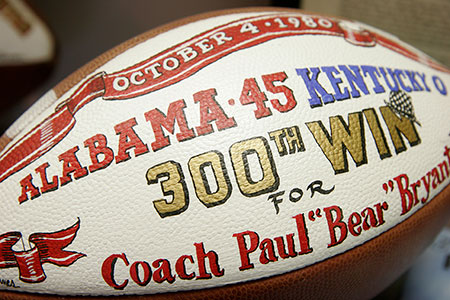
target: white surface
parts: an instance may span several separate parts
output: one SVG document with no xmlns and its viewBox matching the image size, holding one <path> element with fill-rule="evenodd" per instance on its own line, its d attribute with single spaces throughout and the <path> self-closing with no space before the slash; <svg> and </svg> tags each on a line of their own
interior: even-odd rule
<svg viewBox="0 0 450 300">
<path fill-rule="evenodd" d="M 303 35 L 276 39 L 226 56 L 177 84 L 133 99 L 113 101 L 94 100 L 76 114 L 76 124 L 67 137 L 42 157 L 1 183 L 0 192 L 4 195 L 0 208 L 0 232 L 21 231 L 25 242 L 33 232 L 54 232 L 70 226 L 80 217 L 81 223 L 77 237 L 66 249 L 87 254 L 67 268 L 43 264 L 47 278 L 43 283 L 29 284 L 19 281 L 17 268 L 0 269 L 0 278 L 15 280 L 23 291 L 65 294 L 101 294 L 110 295 L 155 293 L 203 288 L 256 279 L 299 269 L 346 251 L 371 239 L 406 219 L 412 212 L 400 217 L 401 201 L 397 191 L 385 193 L 381 185 L 401 173 L 407 173 L 411 180 L 417 180 L 446 158 L 441 154 L 449 142 L 450 120 L 449 96 L 438 93 L 430 80 L 433 75 L 439 76 L 450 90 L 450 76 L 404 57 L 378 45 L 372 48 L 354 46 L 340 37 Z M 149 147 L 154 138 L 150 123 L 145 120 L 144 113 L 156 107 L 166 114 L 168 103 L 184 98 L 187 106 L 185 112 L 190 129 L 199 125 L 199 109 L 192 99 L 193 93 L 215 87 L 218 93 L 216 99 L 228 116 L 235 119 L 237 127 L 221 131 L 214 126 L 214 133 L 180 143 L 170 134 L 171 146 L 135 157 L 120 164 L 113 163 L 108 167 L 19 205 L 17 199 L 21 191 L 19 181 L 31 173 L 37 186 L 40 180 L 34 169 L 49 161 L 48 177 L 61 173 L 58 155 L 75 146 L 79 146 L 78 159 L 84 167 L 90 164 L 89 152 L 83 145 L 85 140 L 96 134 L 105 134 L 109 147 L 117 153 L 118 139 L 113 126 L 131 118 L 136 118 L 135 131 Z M 417 128 L 422 144 L 412 147 L 406 142 L 407 150 L 397 155 L 379 110 L 388 94 L 374 94 L 367 78 L 370 94 L 311 109 L 308 102 L 309 95 L 301 78 L 296 73 L 295 69 L 341 65 L 370 65 L 412 70 L 425 73 L 432 92 L 411 92 L 417 117 L 423 126 Z M 383 225 L 364 232 L 359 237 L 349 236 L 342 244 L 329 248 L 330 236 L 325 218 L 307 223 L 312 253 L 263 265 L 258 262 L 259 250 L 250 255 L 255 268 L 239 272 L 240 261 L 237 244 L 233 234 L 249 230 L 257 232 L 261 240 L 293 233 L 297 236 L 293 216 L 337 204 L 344 212 L 344 217 L 384 201 L 390 204 Z M 328 117 L 339 115 L 347 122 L 347 114 L 360 111 L 375 107 L 393 157 L 380 160 L 366 121 L 364 121 L 368 163 L 358 167 L 348 156 L 349 172 L 336 175 L 304 123 L 321 120 L 329 131 Z M 152 280 L 147 286 L 141 287 L 131 281 L 128 271 L 122 261 L 118 261 L 115 276 L 117 282 L 130 281 L 124 291 L 117 291 L 106 284 L 101 275 L 102 262 L 111 255 L 125 253 L 131 262 L 146 261 L 150 263 L 159 258 L 167 258 L 171 263 L 173 273 L 176 259 L 182 255 L 192 255 L 196 259 L 194 243 L 204 242 L 206 251 L 213 250 L 218 254 L 220 267 L 225 270 L 225 275 L 207 280 L 183 280 L 176 278 L 175 282 L 158 284 Z M 239 192 L 228 151 L 235 142 L 261 136 L 268 141 L 280 180 L 278 191 L 287 190 L 278 215 L 268 197 L 270 193 L 247 198 Z M 187 165 L 190 157 L 215 149 L 223 154 L 232 187 L 231 197 L 223 204 L 208 209 L 197 199 Z M 292 89 L 298 104 L 293 110 L 282 114 L 272 108 L 272 116 L 256 120 L 253 115 L 254 105 L 240 106 L 239 97 L 244 79 L 255 77 L 263 91 L 261 75 L 285 71 L 288 77 L 284 84 Z M 240 14 L 204 20 L 167 32 L 132 48 L 95 71 L 115 72 L 133 65 L 188 38 L 214 27 L 250 15 Z M 179 162 L 184 173 L 190 199 L 189 208 L 179 215 L 161 218 L 153 207 L 153 200 L 163 197 L 159 184 L 147 185 L 146 172 L 151 167 L 169 160 Z M 267 132 L 295 125 L 299 127 L 307 151 L 280 157 Z M 324 188 L 336 187 L 329 196 L 318 195 L 310 200 L 306 186 L 318 178 L 324 182 Z M 58 100 L 33 121 L 28 118 L 24 134 L 53 112 Z M 296 187 L 302 188 L 306 194 L 298 203 L 287 201 L 288 191 Z M 59 99 L 63 100 L 73 93 L 75 87 Z M 227 105 L 230 98 L 236 99 L 236 106 Z M 433 194 L 434 195 L 448 183 L 447 179 Z M 324 83 L 326 90 L 332 91 L 331 85 Z M 199 270 L 188 266 L 188 272 Z M 266 93 L 271 100 L 273 95 Z"/>
</svg>

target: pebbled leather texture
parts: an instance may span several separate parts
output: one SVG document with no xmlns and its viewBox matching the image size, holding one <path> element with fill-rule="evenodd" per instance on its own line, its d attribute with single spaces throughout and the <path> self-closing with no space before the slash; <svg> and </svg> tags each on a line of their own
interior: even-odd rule
<svg viewBox="0 0 450 300">
<path fill-rule="evenodd" d="M 203 288 L 198 290 L 184 291 L 184 292 L 162 293 L 162 294 L 148 295 L 148 296 L 111 296 L 111 297 L 54 296 L 56 295 L 28 294 L 19 292 L 0 291 L 0 299 L 6 299 L 6 300 L 30 300 L 31 299 L 43 300 L 43 299 L 73 299 L 73 300 L 89 299 L 369 299 L 378 293 L 408 268 L 414 259 L 425 247 L 430 244 L 434 237 L 439 232 L 439 230 L 450 218 L 450 187 L 444 189 L 428 203 L 419 208 L 408 217 L 400 215 L 400 209 L 394 213 L 392 208 L 390 212 L 392 217 L 395 214 L 396 218 L 399 218 L 399 215 L 406 219 L 384 232 L 378 231 L 377 235 L 371 232 L 376 232 L 377 229 L 370 231 L 371 237 L 378 235 L 370 240 L 359 240 L 356 243 L 362 245 L 347 248 L 346 252 L 340 253 L 321 261 L 320 260 L 314 264 L 303 267 L 295 271 L 286 272 L 286 266 L 292 269 L 299 268 L 289 261 L 287 261 L 284 269 L 279 270 L 286 273 L 236 284 L 230 284 L 216 288 Z M 107 211 L 104 215 L 98 215 L 96 210 L 100 208 L 94 206 L 101 203 L 102 205 L 100 209 L 105 209 L 119 208 L 120 200 L 126 198 L 118 195 L 121 193 L 128 193 L 127 196 L 130 196 L 129 192 L 131 189 L 126 189 L 130 187 L 123 184 L 122 178 L 117 176 L 115 178 L 114 173 L 109 170 L 117 170 L 121 168 L 129 173 L 120 174 L 123 175 L 123 178 L 136 179 L 139 173 L 139 187 L 147 192 L 145 172 L 153 164 L 153 160 L 175 159 L 176 160 L 180 159 L 182 163 L 187 162 L 187 154 L 190 151 L 199 156 L 198 154 L 207 150 L 217 150 L 212 148 L 212 144 L 228 156 L 229 147 L 231 147 L 231 143 L 238 140 L 238 136 L 241 142 L 245 142 L 247 138 L 253 134 L 256 135 L 266 134 L 269 130 L 284 129 L 282 126 L 291 126 L 295 124 L 305 125 L 302 129 L 305 135 L 311 139 L 305 143 L 307 144 L 308 154 L 318 154 L 320 160 L 308 156 L 284 156 L 284 161 L 280 159 L 278 166 L 285 173 L 283 191 L 286 188 L 293 188 L 300 180 L 306 180 L 305 178 L 299 178 L 306 174 L 305 177 L 327 174 L 324 178 L 329 178 L 329 175 L 333 173 L 325 157 L 321 154 L 319 147 L 309 134 L 308 128 L 314 134 L 309 126 L 307 129 L 305 124 L 302 123 L 305 121 L 323 120 L 328 123 L 328 118 L 333 115 L 342 114 L 346 120 L 348 112 L 352 113 L 352 118 L 362 120 L 362 114 L 364 113 L 368 123 L 371 110 L 365 105 L 374 105 L 373 102 L 364 102 L 367 99 L 363 97 L 358 100 L 352 99 L 348 101 L 336 102 L 335 104 L 324 106 L 324 108 L 312 109 L 309 107 L 306 94 L 302 94 L 296 110 L 301 111 L 301 115 L 279 114 L 272 117 L 276 118 L 281 125 L 278 125 L 277 122 L 271 121 L 272 119 L 266 118 L 254 121 L 253 111 L 249 110 L 252 119 L 246 119 L 248 116 L 243 113 L 240 115 L 237 113 L 235 115 L 236 118 L 239 115 L 242 119 L 237 119 L 237 123 L 244 124 L 247 122 L 249 126 L 232 131 L 237 133 L 229 134 L 233 129 L 228 131 L 221 131 L 221 138 L 213 139 L 215 135 L 202 136 L 197 144 L 180 143 L 180 148 L 173 146 L 173 151 L 171 146 L 160 152 L 155 152 L 155 156 L 151 157 L 154 153 L 139 156 L 147 152 L 144 150 L 130 150 L 130 153 L 133 153 L 131 161 L 126 163 L 130 166 L 136 162 L 135 168 L 130 167 L 125 169 L 124 164 L 115 167 L 115 164 L 112 164 L 110 169 L 101 171 L 95 175 L 86 177 L 85 174 L 80 174 L 76 179 L 81 179 L 62 188 L 58 192 L 50 192 L 39 198 L 27 199 L 27 202 L 19 208 L 26 207 L 28 210 L 28 213 L 34 216 L 37 214 L 33 213 L 32 206 L 29 204 L 36 205 L 42 209 L 42 211 L 47 210 L 48 216 L 53 216 L 58 214 L 53 211 L 54 207 L 48 203 L 54 203 L 49 201 L 55 201 L 57 204 L 66 203 L 73 195 L 83 195 L 79 198 L 84 198 L 77 202 L 75 205 L 73 201 L 63 208 L 71 213 L 64 221 L 60 223 L 58 218 L 54 218 L 54 223 L 47 227 L 48 218 L 46 216 L 38 216 L 42 222 L 42 228 L 49 228 L 48 231 L 54 231 L 58 229 L 68 228 L 77 216 L 80 219 L 74 226 L 77 224 L 78 227 L 81 218 L 81 226 L 80 234 L 77 237 L 70 249 L 84 254 L 86 252 L 87 258 L 81 258 L 72 268 L 62 269 L 72 271 L 78 266 L 86 275 L 85 281 L 90 275 L 91 277 L 100 277 L 99 273 L 101 273 L 101 262 L 99 258 L 96 264 L 88 264 L 88 259 L 94 258 L 93 250 L 98 250 L 105 245 L 95 246 L 91 242 L 96 238 L 87 233 L 94 231 L 89 228 L 102 229 L 102 227 L 112 226 L 106 229 L 114 232 L 116 222 L 113 222 L 114 217 L 118 215 L 117 211 Z M 338 183 L 341 194 L 335 199 L 325 204 L 330 205 L 335 203 L 342 205 L 347 214 L 348 210 L 360 210 L 362 205 L 370 202 L 370 205 L 375 204 L 378 201 L 383 201 L 387 199 L 378 199 L 378 195 L 384 194 L 381 184 L 386 178 L 392 178 L 397 172 L 406 172 L 414 168 L 410 168 L 411 162 L 425 152 L 409 152 L 411 156 L 404 155 L 397 157 L 392 153 L 394 157 L 382 162 L 382 154 L 378 149 L 379 155 L 375 152 L 375 145 L 372 142 L 372 137 L 369 137 L 369 131 L 366 125 L 367 130 L 366 139 L 370 139 L 372 156 L 369 158 L 371 165 L 373 163 L 373 169 L 364 169 L 366 173 L 358 173 L 363 175 L 348 175 L 353 177 L 340 176 L 336 183 Z M 144 44 L 144 42 L 163 33 L 170 29 L 210 17 L 220 16 L 224 14 L 241 13 L 241 12 L 261 12 L 267 10 L 266 8 L 214 12 L 185 19 L 155 29 L 122 44 L 96 59 L 63 81 L 48 94 L 46 95 L 45 101 L 38 102 L 38 105 L 42 105 L 19 122 L 24 126 L 28 125 L 28 122 L 36 122 L 36 119 L 42 115 L 44 111 L 56 103 L 67 104 L 62 102 L 72 88 L 86 79 L 87 76 L 116 58 L 120 59 L 121 54 L 127 55 L 127 51 L 131 49 L 136 45 Z M 138 254 L 133 259 L 146 259 L 149 253 L 149 259 L 153 259 L 151 255 L 160 255 L 153 253 L 150 247 L 150 241 L 153 238 L 161 243 L 162 245 L 172 245 L 171 243 L 179 242 L 180 236 L 187 239 L 189 243 L 186 243 L 188 246 L 192 246 L 192 243 L 199 242 L 196 240 L 202 231 L 202 214 L 206 211 L 209 214 L 214 209 L 206 208 L 197 203 L 192 204 L 189 213 L 199 218 L 198 223 L 190 224 L 184 219 L 186 223 L 178 222 L 176 225 L 180 225 L 193 229 L 195 239 L 187 236 L 180 236 L 176 236 L 176 233 L 170 232 L 175 235 L 175 238 L 168 237 L 167 232 L 159 233 L 156 234 L 151 231 L 145 232 L 146 236 L 142 235 L 142 240 L 149 243 L 146 245 L 149 248 L 141 247 L 141 249 L 149 250 L 148 253 Z M 125 117 L 120 116 L 115 118 L 112 111 L 107 109 L 100 111 L 103 113 L 99 114 L 99 119 L 95 122 L 90 123 L 85 120 L 91 121 L 91 116 L 87 114 L 84 120 L 80 113 L 75 129 L 80 130 L 79 136 L 71 137 L 80 146 L 80 152 L 84 152 L 87 156 L 86 142 L 90 135 L 84 136 L 83 126 L 85 126 L 85 131 L 91 127 L 100 126 L 101 130 L 91 133 L 104 133 L 104 126 L 109 126 L 109 143 L 113 143 L 121 131 L 112 127 L 117 122 L 124 121 L 125 119 L 129 119 L 127 122 L 134 120 L 128 118 L 134 115 L 131 113 Z M 232 203 L 237 206 L 228 206 L 229 211 L 227 216 L 231 220 L 227 225 L 238 223 L 235 221 L 239 218 L 242 223 L 238 229 L 233 230 L 259 230 L 252 227 L 254 225 L 252 222 L 263 215 L 261 212 L 268 214 L 260 218 L 263 219 L 269 215 L 268 210 L 264 207 L 258 211 L 253 206 L 255 202 L 251 202 L 251 207 L 244 207 L 244 209 L 236 205 L 237 201 Z M 147 214 L 139 220 L 161 221 L 161 218 L 155 212 L 151 204 L 151 200 L 147 199 L 147 194 L 139 191 L 136 185 L 132 185 L 132 191 L 141 195 L 140 202 L 128 202 L 130 208 L 134 207 L 134 211 L 142 213 L 147 210 L 151 210 L 153 220 Z M 131 225 L 130 231 L 120 233 L 118 230 L 114 237 L 102 237 L 105 238 L 107 246 L 118 245 L 118 250 L 104 251 L 107 255 L 102 253 L 101 260 L 104 260 L 109 254 L 125 252 L 133 247 L 126 248 L 133 243 L 127 243 L 124 241 L 131 236 L 130 232 L 133 233 Z M 152 94 L 145 105 L 149 104 L 144 108 L 138 107 L 137 111 L 142 114 L 144 111 L 149 111 L 154 108 L 158 109 L 158 106 L 167 105 L 167 102 L 175 99 L 162 97 L 152 99 Z M 422 144 L 420 144 L 421 141 L 416 139 L 415 144 L 420 144 L 421 150 L 435 151 L 427 143 L 438 141 L 444 143 L 443 137 L 441 136 L 444 130 L 435 130 L 441 135 L 438 136 L 429 137 L 432 135 L 427 131 L 427 135 L 423 134 L 428 140 L 423 139 Z M 9 195 L 8 204 L 12 203 L 16 209 L 17 196 L 15 195 L 18 192 L 17 187 L 19 186 L 18 182 L 12 180 L 8 183 L 10 187 L 11 195 L 14 194 L 14 197 Z M 293 215 L 300 212 L 307 212 L 310 208 L 307 209 L 303 207 L 294 208 L 288 214 L 287 209 L 283 211 L 287 224 L 293 223 Z M 69 139 L 65 140 L 66 144 L 61 143 L 53 149 L 54 153 L 59 154 L 74 146 Z M 306 172 L 299 175 L 297 170 L 288 169 L 304 159 L 303 163 L 306 170 L 306 165 L 311 172 Z M 5 146 L 7 147 L 10 141 L 17 137 L 13 134 L 11 136 L 5 135 L 0 138 L 0 150 Z M 329 238 L 326 226 L 323 227 L 324 235 L 319 236 L 318 231 L 312 234 L 316 235 L 322 239 L 323 249 L 325 248 Z M 36 169 L 43 161 L 37 162 L 29 168 L 30 170 L 19 177 L 18 179 L 24 178 L 24 176 L 29 173 L 36 177 Z M 343 103 L 343 105 L 349 105 L 347 108 L 350 109 L 344 113 L 337 108 L 335 112 L 332 105 L 341 105 L 336 103 Z M 121 105 L 121 103 L 130 103 L 130 108 L 135 102 L 120 102 L 120 101 L 100 102 L 101 105 L 112 105 L 108 103 L 114 103 L 114 105 Z M 141 125 L 144 128 L 145 124 L 149 127 L 146 130 L 151 130 L 148 122 L 145 123 L 144 115 L 140 115 L 139 125 L 135 127 L 140 128 Z M 96 188 L 93 186 L 107 186 L 108 190 L 106 191 L 100 188 L 95 190 L 95 196 L 90 195 L 87 190 Z M 427 168 L 432 162 L 435 167 L 435 161 L 430 157 L 423 157 L 423 160 L 427 163 L 423 163 L 420 166 L 427 165 Z M 244 198 L 241 194 L 238 194 L 238 187 L 234 185 L 233 196 L 240 200 Z M 250 279 L 251 272 L 247 271 L 240 272 L 239 275 L 242 275 L 238 281 L 246 280 L 247 272 Z M 52 157 L 46 159 L 54 159 L 54 162 L 51 161 L 52 166 L 58 165 L 58 156 L 54 154 L 48 156 Z M 300 262 L 309 262 L 308 257 L 298 255 L 296 263 Z M 274 219 L 267 218 L 264 229 L 269 229 Z M 369 100 L 376 102 L 377 100 L 380 105 L 384 105 L 381 98 L 384 94 Z M 3 223 L 9 225 L 1 233 L 12 230 L 17 230 L 7 222 L 3 221 Z M 355 172 L 364 168 L 356 169 L 354 162 L 349 159 L 352 169 L 349 172 Z M 210 88 L 210 83 L 199 86 L 197 92 L 201 89 Z M 372 111 L 372 125 L 376 130 L 377 120 L 373 117 L 373 111 Z M 371 188 L 377 189 L 375 193 L 372 191 L 366 193 L 367 185 L 371 185 Z M 120 211 L 122 217 L 135 216 L 124 211 Z M 20 133 L 23 128 L 14 128 L 14 130 L 9 130 L 17 134 L 24 134 Z M 267 204 L 267 197 L 264 199 L 261 197 L 258 205 Z M 86 182 L 85 191 L 82 188 L 75 188 L 76 184 L 82 184 Z M 190 98 L 187 101 L 189 108 L 197 108 L 190 102 L 193 102 Z M 57 277 L 56 273 L 51 277 L 51 280 L 57 279 L 63 282 L 62 277 Z M 262 71 L 254 71 L 251 76 L 261 75 L 264 74 Z M 191 280 L 199 285 L 206 283 L 204 280 Z M 291 10 L 270 8 L 270 11 L 288 11 L 289 13 Z M 244 77 L 235 76 L 236 78 L 230 78 L 238 80 L 240 85 Z M 401 166 L 391 163 L 390 159 L 399 161 Z M 35 233 L 33 225 L 29 222 L 30 227 L 28 231 Z M 151 137 L 146 137 L 145 141 L 150 147 Z M 384 143 L 382 138 L 379 138 L 376 147 Z M 289 75 L 291 79 L 295 78 L 300 82 L 300 77 L 294 75 Z M 114 194 L 116 202 L 107 202 L 111 200 L 111 194 Z M 324 135 L 322 136 L 322 143 L 326 145 L 327 140 Z M 110 117 L 104 124 L 101 118 L 107 116 Z M 343 40 L 340 41 L 347 47 L 350 47 L 350 44 Z M 433 126 L 430 120 L 430 112 L 424 114 Z M 236 95 L 238 96 L 239 89 L 241 87 L 236 84 Z M 430 126 L 424 126 L 420 130 L 430 130 Z M 273 235 L 284 234 L 289 231 L 276 232 Z M 361 158 L 359 162 L 362 165 L 368 162 Z M 111 288 L 108 292 L 114 294 L 116 292 L 121 293 Z M 19 219 L 12 214 L 8 216 L 10 219 Z M 137 229 L 139 221 L 137 217 L 134 225 Z M 225 236 L 231 239 L 232 235 L 229 231 Z M 181 96 L 181 88 L 177 91 L 176 96 Z M 164 226 L 154 226 L 153 229 L 162 229 Z M 29 284 L 28 287 L 38 287 L 38 284 Z M 55 173 L 49 172 L 49 181 Z M 219 99 L 224 102 L 229 99 L 224 97 Z M 175 137 L 171 137 L 174 144 L 177 145 Z M 213 232 L 210 235 L 215 237 L 220 235 Z M 255 134 L 253 131 L 255 128 L 261 130 Z M 320 253 L 323 258 L 329 252 Z M 363 195 L 366 196 L 364 199 L 354 195 Z M 312 206 L 319 205 L 314 202 L 309 202 Z M 362 52 L 366 49 L 361 47 L 357 49 Z M 438 116 L 442 118 L 445 117 L 445 109 L 442 110 L 444 116 Z M 398 198 L 396 204 L 398 209 L 400 201 Z M 116 151 L 117 147 L 107 144 Z M 84 287 L 80 285 L 77 287 L 81 291 Z M 320 133 L 320 126 L 317 125 L 316 129 Z M 194 209 L 198 209 L 199 212 L 196 216 Z M 416 169 L 412 170 L 414 175 L 417 175 Z M 119 181 L 112 181 L 112 185 L 109 177 Z M 94 77 L 93 81 L 97 81 L 99 77 Z M 239 112 L 244 112 L 244 108 L 240 108 Z M 211 215 L 218 219 L 220 215 Z M 338 247 L 331 249 L 333 252 L 335 249 L 343 249 Z M 86 291 L 93 291 L 94 294 L 97 290 L 92 289 Z M 220 84 L 227 85 L 227 82 L 220 82 Z M 101 175 L 94 181 L 94 176 Z M 85 165 L 88 160 L 86 156 L 84 162 Z M 193 189 L 190 190 L 191 195 L 194 195 Z M 101 198 L 97 201 L 89 201 L 97 199 L 95 197 Z M 411 144 L 407 145 L 407 151 L 410 148 Z M 60 193 L 67 196 L 60 196 L 56 193 Z M 184 145 L 187 145 L 188 151 L 185 150 Z M 174 84 L 173 89 L 177 88 L 177 84 Z M 275 213 L 270 211 L 272 218 Z M 273 71 L 281 71 L 281 69 L 274 69 Z M 352 112 L 361 110 L 358 114 Z M 385 190 L 388 195 L 388 185 Z M 238 265 L 233 270 L 237 272 Z M 12 274 L 14 270 L 10 269 L 8 270 Z M 388 196 L 393 197 L 393 193 L 390 193 Z M 324 202 L 319 203 L 323 208 Z M 442 101 L 442 97 L 435 101 Z M 335 116 L 335 123 L 339 125 Z M 228 255 L 235 252 L 228 251 Z M 231 168 L 227 171 L 232 174 Z M 84 276 L 73 277 L 78 279 Z M 435 107 L 436 110 L 443 106 Z M 298 12 L 298 10 L 292 10 L 292 12 Z M 89 224 L 89 220 L 95 220 Z M 266 273 L 260 276 L 268 276 Z M 293 67 L 289 70 L 294 72 Z M 160 223 L 149 223 L 151 225 Z M 105 282 L 103 288 L 107 287 Z M 360 124 L 354 121 L 353 124 Z M 229 145 L 222 145 L 229 142 Z M 373 63 L 369 61 L 363 63 Z M 315 64 L 311 64 L 311 69 Z M 226 105 L 227 109 L 232 109 Z M 249 136 L 244 136 L 243 132 Z M 83 150 L 83 140 L 85 146 Z M 314 255 L 320 251 L 315 251 Z M 140 292 L 145 292 L 145 290 L 140 290 Z M 101 221 L 99 224 L 94 222 Z M 222 245 L 221 241 L 217 244 Z M 399 150 L 400 153 L 405 150 Z M 270 231 L 266 234 L 272 234 Z M 236 254 L 234 258 L 239 257 Z M 80 265 L 86 262 L 86 265 Z M 223 95 L 219 92 L 220 97 Z M 389 112 L 386 107 L 384 109 Z M 389 206 L 393 201 L 389 202 Z M 108 203 L 111 207 L 107 207 Z M 98 284 L 94 288 L 98 288 Z M 268 44 L 263 44 L 264 47 Z M 390 66 L 388 61 L 387 66 Z M 301 104 L 305 107 L 300 107 Z M 113 130 L 116 130 L 116 135 Z M 432 153 L 437 153 L 437 150 Z M 326 165 L 326 168 L 321 168 Z M 86 207 L 91 209 L 86 210 Z M 103 210 L 98 210 L 103 213 Z M 182 216 L 187 216 L 187 213 Z M 171 218 L 164 219 L 165 221 Z M 291 232 L 291 227 L 288 228 Z M 206 230 L 203 229 L 203 234 Z M 180 255 L 181 252 L 175 255 Z M 446 125 L 442 124 L 444 128 Z M 98 137 L 100 134 L 94 136 Z M 124 158 L 123 161 L 128 160 Z M 412 182 L 412 175 L 411 175 L 411 182 Z M 88 106 L 85 107 L 86 111 Z M 165 108 L 162 110 L 167 111 Z M 416 133 L 412 132 L 411 135 Z M 350 113 L 348 117 L 350 119 Z M 384 118 L 385 116 L 380 114 Z M 130 173 L 133 173 L 131 177 Z M 292 176 L 294 173 L 296 176 Z M 90 183 L 88 180 L 92 180 Z M 122 221 L 125 222 L 125 218 Z M 216 228 L 222 228 L 218 226 Z M 210 239 L 206 241 L 210 242 Z M 132 257 L 129 253 L 126 253 Z M 16 276 L 16 272 L 13 275 Z M 169 285 L 165 286 L 173 287 Z M 75 293 L 78 291 L 75 289 Z M 357 167 L 360 165 L 356 164 Z M 159 189 L 157 192 L 160 193 Z M 274 207 L 270 206 L 271 209 Z"/>
<path fill-rule="evenodd" d="M 381 235 L 362 245 L 344 253 L 300 270 L 277 276 L 245 283 L 210 289 L 196 291 L 139 296 L 83 297 L 67 297 L 8 292 L 0 292 L 0 299 L 5 300 L 97 300 L 106 299 L 129 300 L 161 300 L 165 299 L 192 300 L 231 300 L 235 299 L 248 300 L 253 299 L 266 300 L 323 299 L 369 299 L 375 296 L 405 271 L 413 263 L 413 259 L 419 255 L 432 241 L 439 231 L 447 222 L 450 218 L 450 187 L 447 187 L 428 204 L 405 221 Z"/>
</svg>

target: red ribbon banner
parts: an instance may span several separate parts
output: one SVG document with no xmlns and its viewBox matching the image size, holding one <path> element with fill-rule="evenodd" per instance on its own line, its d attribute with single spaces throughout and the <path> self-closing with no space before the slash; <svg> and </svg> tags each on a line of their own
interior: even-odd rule
<svg viewBox="0 0 450 300">
<path fill-rule="evenodd" d="M 82 257 L 86 256 L 85 254 L 71 251 L 63 250 L 67 246 L 72 243 L 76 235 L 80 225 L 80 219 L 74 225 L 66 229 L 57 232 L 49 233 L 35 233 L 29 236 L 29 241 L 30 245 L 34 245 L 33 249 L 21 251 L 15 251 L 11 248 L 20 240 L 22 236 L 20 232 L 10 232 L 0 235 L 0 268 L 19 267 L 20 280 L 30 283 L 35 283 L 44 281 L 46 277 L 42 264 L 47 263 L 51 263 L 60 266 L 69 266 Z"/>
<path fill-rule="evenodd" d="M 358 24 L 347 21 L 338 21 L 328 18 L 291 13 L 287 14 L 267 15 L 242 19 L 211 29 L 172 47 L 135 65 L 112 74 L 99 73 L 93 76 L 86 81 L 67 99 L 58 105 L 57 110 L 4 151 L 0 158 L 0 182 L 29 164 L 45 153 L 62 140 L 75 125 L 75 114 L 87 104 L 97 98 L 101 97 L 106 100 L 127 99 L 146 94 L 174 84 L 191 76 L 203 68 L 231 53 L 251 47 L 275 39 L 288 36 L 309 35 L 319 35 L 338 36 L 357 46 L 373 46 L 377 44 L 434 68 L 442 71 L 449 72 L 445 68 L 428 58 L 411 49 L 401 45 L 385 36 L 360 28 Z"/>
</svg>

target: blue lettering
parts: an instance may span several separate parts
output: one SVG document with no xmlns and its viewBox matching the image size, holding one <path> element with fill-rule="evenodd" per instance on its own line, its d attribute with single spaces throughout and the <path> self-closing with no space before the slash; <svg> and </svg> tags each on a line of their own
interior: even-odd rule
<svg viewBox="0 0 450 300">
<path fill-rule="evenodd" d="M 349 67 L 342 65 L 338 65 L 339 69 L 343 71 L 348 81 L 351 88 L 351 94 L 353 98 L 360 97 L 360 92 L 356 88 L 354 84 L 354 82 L 365 95 L 369 94 L 369 92 L 362 76 L 360 73 L 360 70 L 358 66 L 352 65 L 347 66 Z M 348 69 L 350 68 L 351 70 Z"/>
<path fill-rule="evenodd" d="M 405 72 L 412 85 L 414 91 L 423 91 L 423 89 L 420 85 L 415 78 L 416 74 L 416 72 L 405 70 Z"/>
<path fill-rule="evenodd" d="M 310 72 L 308 68 L 303 68 L 299 69 L 296 69 L 297 74 L 302 77 L 303 80 L 311 97 L 312 98 L 308 99 L 311 107 L 315 107 L 322 106 L 322 99 L 325 104 L 334 102 L 333 96 L 327 93 L 327 92 L 320 84 L 317 80 L 317 78 L 320 72 L 319 68 L 311 68 L 312 74 L 310 78 L 309 75 Z M 320 98 L 317 94 L 319 92 L 321 96 Z"/>
<path fill-rule="evenodd" d="M 384 79 L 390 90 L 394 91 L 398 91 L 399 89 L 398 83 L 396 78 L 393 73 L 393 71 L 389 68 L 387 68 L 390 76 L 393 82 L 393 84 L 390 83 L 387 77 L 387 75 L 385 69 L 382 67 L 379 68 L 379 69 Z"/>
<path fill-rule="evenodd" d="M 372 66 L 365 65 L 361 66 L 361 68 L 365 77 L 368 73 L 374 85 L 373 91 L 378 94 L 379 93 L 383 93 L 386 91 L 385 90 L 378 80 L 377 77 L 380 77 L 380 75 L 376 67 Z"/>
<path fill-rule="evenodd" d="M 444 83 L 439 77 L 435 75 L 435 76 L 432 77 L 433 82 L 437 90 L 443 95 L 447 95 L 447 91 L 446 87 Z"/>
<path fill-rule="evenodd" d="M 339 74 L 339 71 L 334 67 L 330 66 L 328 67 L 321 67 L 322 71 L 324 71 L 326 74 L 335 92 L 335 94 L 333 95 L 336 100 L 342 100 L 349 99 L 350 97 L 349 91 L 345 86 L 343 94 L 340 89 L 339 84 L 342 83 L 342 79 L 334 77 L 333 73 Z"/>
<path fill-rule="evenodd" d="M 430 89 L 426 83 L 425 77 L 425 73 L 422 73 L 422 74 L 418 72 L 415 72 L 420 78 L 421 79 L 424 86 L 426 90 L 426 91 L 430 92 Z"/>
<path fill-rule="evenodd" d="M 405 91 L 410 92 L 412 91 L 412 88 L 408 86 L 405 85 L 401 77 L 401 76 L 405 78 L 405 75 L 404 75 L 402 70 L 396 69 L 393 71 L 397 78 L 401 88 Z"/>
<path fill-rule="evenodd" d="M 402 69 L 368 65 L 338 65 L 336 66 L 327 66 L 304 68 L 296 68 L 297 75 L 301 77 L 305 85 L 310 96 L 308 100 L 311 108 L 317 107 L 351 98 L 356 98 L 373 93 L 378 94 L 384 93 L 387 91 L 396 91 L 403 90 L 406 92 L 418 92 L 423 91 L 432 92 L 427 83 L 427 75 L 417 71 Z M 443 80 L 437 76 L 433 76 L 432 79 L 434 86 L 442 95 L 447 95 L 447 88 Z M 326 75 L 319 76 L 322 71 Z"/>
</svg>

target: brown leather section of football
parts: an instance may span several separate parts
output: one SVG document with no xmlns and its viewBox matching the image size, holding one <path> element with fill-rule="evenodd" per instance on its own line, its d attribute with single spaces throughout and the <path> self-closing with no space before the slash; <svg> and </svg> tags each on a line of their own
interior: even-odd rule
<svg viewBox="0 0 450 300">
<path fill-rule="evenodd" d="M 5 134 L 3 134 L 0 138 L 0 150 L 1 152 L 12 139 Z"/>
<path fill-rule="evenodd" d="M 336 256 L 302 269 L 284 274 L 259 280 L 230 285 L 222 287 L 195 291 L 161 294 L 145 296 L 132 296 L 112 297 L 118 300 L 153 300 L 172 299 L 187 300 L 198 299 L 202 300 L 253 299 L 281 300 L 286 299 L 369 299 L 373 297 L 385 288 L 407 269 L 418 255 L 432 242 L 438 232 L 443 228 L 450 218 L 450 185 L 429 203 L 403 222 L 379 236 L 362 245 Z M 8 292 L 0 293 L 0 299 L 11 300 L 54 300 L 59 299 L 78 300 L 82 299 L 89 300 L 111 299 L 111 297 L 64 297 Z"/>
</svg>

